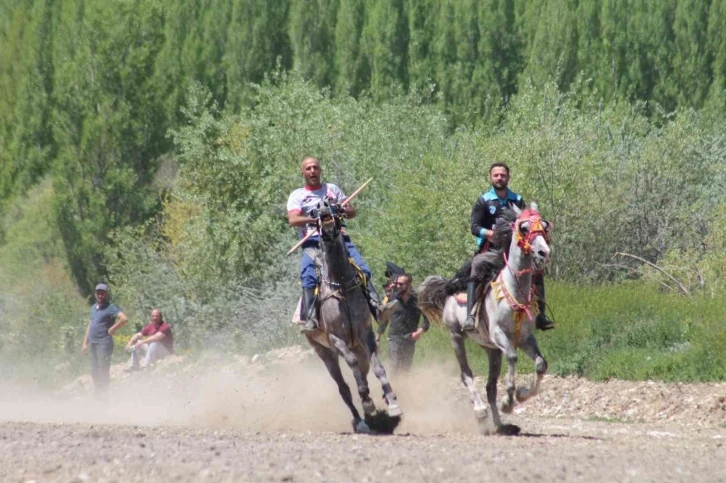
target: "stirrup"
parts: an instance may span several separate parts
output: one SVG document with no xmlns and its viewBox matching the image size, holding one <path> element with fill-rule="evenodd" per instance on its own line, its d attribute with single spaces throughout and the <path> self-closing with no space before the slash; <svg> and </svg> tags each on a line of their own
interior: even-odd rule
<svg viewBox="0 0 726 483">
<path fill-rule="evenodd" d="M 460 323 L 461 329 L 465 331 L 471 331 L 475 330 L 475 321 L 473 316 L 469 315 L 464 321 Z"/>
<path fill-rule="evenodd" d="M 535 322 L 536 328 L 543 331 L 550 330 L 555 328 L 555 323 L 547 318 L 546 316 L 538 316 Z"/>
<path fill-rule="evenodd" d="M 305 334 L 306 333 L 310 333 L 318 329 L 318 326 L 315 320 L 309 317 L 305 324 L 301 329 L 301 333 Z"/>
</svg>

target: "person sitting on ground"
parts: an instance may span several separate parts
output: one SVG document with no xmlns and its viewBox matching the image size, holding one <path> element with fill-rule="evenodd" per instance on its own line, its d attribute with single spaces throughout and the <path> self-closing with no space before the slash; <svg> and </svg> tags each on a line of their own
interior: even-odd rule
<svg viewBox="0 0 726 483">
<path fill-rule="evenodd" d="M 131 352 L 130 367 L 126 370 L 128 372 L 147 367 L 159 360 L 169 355 L 173 354 L 173 337 L 170 325 L 164 321 L 160 310 L 154 309 L 151 313 L 151 322 L 144 327 L 141 331 L 133 335 L 127 344 L 126 349 Z M 144 363 L 142 367 L 140 363 L 143 357 Z"/>
</svg>

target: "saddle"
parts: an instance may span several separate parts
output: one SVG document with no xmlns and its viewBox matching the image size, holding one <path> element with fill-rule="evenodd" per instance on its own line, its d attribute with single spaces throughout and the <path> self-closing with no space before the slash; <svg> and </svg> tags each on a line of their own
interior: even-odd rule
<svg viewBox="0 0 726 483">
<path fill-rule="evenodd" d="M 314 247 L 309 247 L 302 250 L 314 261 L 317 274 L 318 284 L 315 291 L 317 296 L 321 291 L 322 271 L 322 261 L 320 248 Z M 365 288 L 367 285 L 367 278 L 365 274 L 352 258 L 349 258 L 349 263 L 354 267 L 356 274 L 355 279 L 359 286 L 363 287 L 365 294 Z M 300 315 L 302 310 L 303 300 L 300 296 L 292 318 L 292 323 L 296 325 L 300 325 L 304 323 L 301 319 Z M 315 308 L 319 318 L 320 302 L 320 298 L 316 296 L 315 301 Z"/>
<path fill-rule="evenodd" d="M 477 292 L 477 300 L 472 309 L 472 315 L 475 320 L 475 327 L 478 329 L 480 325 L 486 318 L 486 313 L 484 312 L 483 305 L 486 297 L 491 289 L 491 281 L 487 281 L 478 285 L 476 290 Z M 457 303 L 461 307 L 466 307 L 468 297 L 466 291 L 461 291 L 454 294 L 454 297 Z M 485 337 L 488 339 L 488 332 Z M 482 315 L 480 318 L 480 310 Z"/>
</svg>

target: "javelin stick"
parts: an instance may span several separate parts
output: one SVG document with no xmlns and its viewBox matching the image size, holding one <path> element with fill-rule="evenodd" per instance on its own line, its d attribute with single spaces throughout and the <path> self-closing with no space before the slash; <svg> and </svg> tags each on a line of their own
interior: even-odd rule
<svg viewBox="0 0 726 483">
<path fill-rule="evenodd" d="M 365 182 L 355 191 L 341 203 L 341 207 L 345 206 L 357 196 L 374 178 L 370 178 Z M 317 230 L 313 230 L 306 234 L 303 239 L 302 239 L 289 250 L 285 255 L 289 255 L 295 251 L 306 241 L 311 237 L 317 234 Z"/>
</svg>

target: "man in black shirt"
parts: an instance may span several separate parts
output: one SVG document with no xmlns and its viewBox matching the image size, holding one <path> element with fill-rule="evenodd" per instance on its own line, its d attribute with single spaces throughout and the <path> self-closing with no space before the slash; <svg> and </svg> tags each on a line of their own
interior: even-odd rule
<svg viewBox="0 0 726 483">
<path fill-rule="evenodd" d="M 412 279 L 409 274 L 398 275 L 392 298 L 400 302 L 390 317 L 389 321 L 382 321 L 379 325 L 376 337 L 377 343 L 390 323 L 390 329 L 388 335 L 389 349 L 392 371 L 397 372 L 410 370 L 415 349 L 415 343 L 430 326 L 428 319 L 424 317 L 420 328 L 419 321 L 422 316 L 416 297 L 412 290 Z"/>
<path fill-rule="evenodd" d="M 489 175 L 492 186 L 490 190 L 482 194 L 477 200 L 472 210 L 471 217 L 471 233 L 477 237 L 478 255 L 492 249 L 503 248 L 508 251 L 508 247 L 493 247 L 491 241 L 497 219 L 504 208 L 512 209 L 513 205 L 522 210 L 527 206 L 524 199 L 519 195 L 511 191 L 508 187 L 510 176 L 509 167 L 503 163 L 493 163 L 489 170 Z M 476 300 L 476 286 L 479 281 L 476 276 L 477 270 L 477 256 L 475 256 L 472 265 L 471 278 L 467 285 L 467 318 L 462 324 L 462 330 L 474 330 L 475 322 L 471 313 Z M 536 320 L 536 327 L 541 330 L 546 330 L 554 328 L 554 323 L 545 316 L 544 280 L 541 273 L 536 273 L 532 279 L 536 290 L 539 307 L 539 314 Z"/>
</svg>

